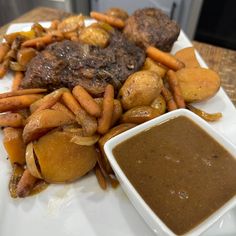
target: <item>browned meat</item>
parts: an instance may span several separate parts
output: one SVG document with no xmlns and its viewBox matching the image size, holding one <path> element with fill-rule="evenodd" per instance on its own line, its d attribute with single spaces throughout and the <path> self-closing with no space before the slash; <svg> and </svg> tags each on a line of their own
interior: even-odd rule
<svg viewBox="0 0 236 236">
<path fill-rule="evenodd" d="M 124 30 L 124 34 L 131 40 L 136 43 L 139 47 L 145 48 L 150 45 L 150 46 L 154 46 L 164 51 L 170 51 L 174 42 L 175 42 L 178 37 L 180 30 L 179 26 L 175 22 L 170 20 L 168 16 L 158 9 L 152 8 L 146 8 L 135 11 L 131 17 L 129 17 L 126 23 Z"/>
<path fill-rule="evenodd" d="M 65 87 L 72 88 L 76 85 L 81 85 L 91 93 L 95 95 L 100 95 L 104 90 L 105 86 L 109 83 L 113 84 L 116 90 L 118 90 L 129 75 L 140 69 L 143 64 L 145 59 L 145 55 L 144 51 L 125 38 L 120 32 L 116 32 L 112 35 L 109 46 L 105 48 L 101 48 L 77 42 L 68 41 L 58 42 L 48 46 L 45 50 L 38 54 L 28 65 L 25 77 L 22 82 L 21 87 L 24 88 L 32 88 L 37 87 L 46 88 L 49 90 L 54 90 L 61 87 Z"/>
</svg>

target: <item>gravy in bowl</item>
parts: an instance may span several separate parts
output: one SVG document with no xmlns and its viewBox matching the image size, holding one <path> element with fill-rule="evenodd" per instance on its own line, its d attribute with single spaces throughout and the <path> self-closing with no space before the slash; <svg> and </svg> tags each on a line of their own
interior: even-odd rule
<svg viewBox="0 0 236 236">
<path fill-rule="evenodd" d="M 217 142 L 195 123 L 189 119 L 183 116 L 179 116 L 153 127 L 134 136 L 122 142 L 113 149 L 114 156 L 123 171 L 131 183 L 147 204 L 166 225 L 176 234 L 181 235 L 191 230 L 222 206 L 236 194 L 236 159 Z"/>
</svg>

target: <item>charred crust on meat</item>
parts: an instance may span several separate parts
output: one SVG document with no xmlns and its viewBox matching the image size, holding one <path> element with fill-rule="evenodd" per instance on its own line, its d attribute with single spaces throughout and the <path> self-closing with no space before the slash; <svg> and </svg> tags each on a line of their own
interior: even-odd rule
<svg viewBox="0 0 236 236">
<path fill-rule="evenodd" d="M 31 60 L 27 67 L 26 73 L 21 85 L 22 88 L 32 88 L 37 87 L 46 88 L 50 91 L 62 87 L 72 88 L 79 84 L 89 91 L 93 95 L 98 96 L 103 93 L 106 85 L 111 82 L 117 92 L 121 86 L 127 78 L 127 77 L 141 68 L 145 60 L 145 54 L 144 50 L 138 47 L 127 39 L 121 32 L 116 31 L 111 34 L 110 43 L 106 48 L 102 48 L 86 44 L 79 42 L 75 42 L 67 40 L 60 42 L 53 43 Z"/>
<path fill-rule="evenodd" d="M 180 32 L 180 28 L 177 23 L 173 21 L 164 13 L 160 10 L 155 8 L 146 8 L 140 9 L 135 11 L 132 16 L 130 16 L 126 22 L 126 25 L 123 32 L 130 40 L 134 42 L 139 46 L 145 49 L 145 48 L 149 46 L 153 46 L 158 48 L 164 51 L 170 51 L 174 43 L 177 39 Z"/>
</svg>

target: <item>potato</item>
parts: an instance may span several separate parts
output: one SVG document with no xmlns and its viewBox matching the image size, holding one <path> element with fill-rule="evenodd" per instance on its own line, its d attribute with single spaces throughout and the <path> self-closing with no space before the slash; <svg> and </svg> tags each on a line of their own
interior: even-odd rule
<svg viewBox="0 0 236 236">
<path fill-rule="evenodd" d="M 105 12 L 105 13 L 110 16 L 117 17 L 115 18 L 120 18 L 122 20 L 126 20 L 129 16 L 127 12 L 122 9 L 118 8 L 111 8 L 109 9 Z"/>
<path fill-rule="evenodd" d="M 128 78 L 120 89 L 118 97 L 120 100 L 124 109 L 127 110 L 137 106 L 141 106 L 150 105 L 150 104 L 160 93 L 163 86 L 163 83 L 161 78 L 155 73 L 151 71 L 139 71 L 129 76 Z"/>
<path fill-rule="evenodd" d="M 167 69 L 165 69 L 165 67 L 157 63 L 151 59 L 152 58 L 147 57 L 144 64 L 142 68 L 142 70 L 146 70 L 155 72 L 156 73 L 162 78 L 164 77 L 167 71 Z"/>
<path fill-rule="evenodd" d="M 102 28 L 101 27 L 97 27 L 91 26 L 93 27 L 87 27 L 82 30 L 79 36 L 79 40 L 84 43 L 91 45 L 98 46 L 103 48 L 106 47 L 109 41 L 110 35 L 109 37 L 109 33 Z"/>
<path fill-rule="evenodd" d="M 64 132 L 57 131 L 53 131 L 42 137 L 36 142 L 33 145 L 34 150 L 38 161 L 43 179 L 49 183 L 57 183 L 70 182 L 75 180 L 84 175 L 94 167 L 96 163 L 97 159 L 97 154 L 96 150 L 94 146 L 83 146 L 70 142 L 71 138 L 70 136 Z"/>
<path fill-rule="evenodd" d="M 108 174 L 112 174 L 113 172 L 111 168 L 110 164 L 107 158 L 104 150 L 104 146 L 107 141 L 119 134 L 136 126 L 135 124 L 125 123 L 116 126 L 109 130 L 105 135 L 100 138 L 98 142 L 100 149 L 102 153 L 103 159 L 103 164 L 105 167 L 106 171 Z"/>
<path fill-rule="evenodd" d="M 69 32 L 75 31 L 79 29 L 84 27 L 84 16 L 82 15 L 78 15 L 76 16 L 72 16 L 65 19 L 60 23 L 59 22 L 58 29 L 58 30 L 64 33 Z"/>
<path fill-rule="evenodd" d="M 208 99 L 216 94 L 220 87 L 220 79 L 219 75 L 215 72 L 209 69 L 201 68 L 184 68 L 176 72 L 176 76 L 177 76 L 180 89 L 183 97 L 186 102 L 195 102 L 204 100 Z"/>
<path fill-rule="evenodd" d="M 23 48 L 19 50 L 17 54 L 17 60 L 20 65 L 24 67 L 28 64 L 31 59 L 37 55 L 37 51 L 35 49 L 31 48 Z"/>
<path fill-rule="evenodd" d="M 181 61 L 185 64 L 185 67 L 189 67 L 192 68 L 196 67 L 196 68 L 200 67 L 200 65 L 196 57 L 195 52 L 193 47 L 188 47 L 183 49 L 182 49 L 177 52 L 176 51 L 175 57 Z"/>
<path fill-rule="evenodd" d="M 161 95 L 159 95 L 159 96 L 155 98 L 151 104 L 151 107 L 156 109 L 158 110 L 160 114 L 164 114 L 166 110 L 166 102 L 163 96 Z"/>
<path fill-rule="evenodd" d="M 23 141 L 22 134 L 23 130 L 19 128 L 16 128 L 8 127 L 4 129 L 4 137 L 3 144 L 8 155 L 11 163 L 13 165 L 14 163 L 23 164 L 25 163 L 25 155 L 26 147 Z"/>
<path fill-rule="evenodd" d="M 62 111 L 56 110 L 46 109 L 35 113 L 29 117 L 26 126 L 24 127 L 23 134 L 23 139 L 25 143 L 29 143 L 29 142 L 37 139 L 52 129 L 57 127 L 75 122 L 75 120 L 71 118 L 68 114 Z"/>
<path fill-rule="evenodd" d="M 156 109 L 149 106 L 137 106 L 127 111 L 122 115 L 121 119 L 121 123 L 129 123 L 140 124 L 152 119 L 162 114 Z"/>
</svg>

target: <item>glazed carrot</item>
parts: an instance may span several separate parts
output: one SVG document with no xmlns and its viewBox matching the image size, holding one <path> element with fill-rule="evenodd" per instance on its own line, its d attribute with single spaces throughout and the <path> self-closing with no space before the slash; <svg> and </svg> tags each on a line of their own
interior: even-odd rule
<svg viewBox="0 0 236 236">
<path fill-rule="evenodd" d="M 21 198 L 23 198 L 29 195 L 31 191 L 35 185 L 37 178 L 31 175 L 31 174 L 28 169 L 26 169 L 23 174 L 17 186 L 17 196 Z"/>
<path fill-rule="evenodd" d="M 73 88 L 72 92 L 74 96 L 87 113 L 91 115 L 96 117 L 100 117 L 101 115 L 101 111 L 100 107 L 92 97 L 82 86 L 78 85 Z"/>
<path fill-rule="evenodd" d="M 114 102 L 114 89 L 112 85 L 110 84 L 108 84 L 105 89 L 103 103 L 102 114 L 100 118 L 98 120 L 98 129 L 97 131 L 101 134 L 105 134 L 109 129 L 111 125 L 113 112 Z"/>
<path fill-rule="evenodd" d="M 80 105 L 70 92 L 64 92 L 62 99 L 63 103 L 76 115 L 76 119 L 78 123 L 82 126 L 84 136 L 92 136 L 97 130 L 97 122 L 95 118 L 87 113 Z"/>
<path fill-rule="evenodd" d="M 50 29 L 56 30 L 57 29 L 60 22 L 59 20 L 53 20 L 51 23 Z"/>
<path fill-rule="evenodd" d="M 162 51 L 154 47 L 150 46 L 146 49 L 146 51 L 147 55 L 154 60 L 162 64 L 175 71 L 180 69 L 184 67 L 185 66 L 182 62 L 177 59 L 172 55 L 168 53 Z"/>
<path fill-rule="evenodd" d="M 104 190 L 107 188 L 107 183 L 105 178 L 104 175 L 103 175 L 101 170 L 98 164 L 95 166 L 95 174 L 98 182 L 101 188 Z"/>
<path fill-rule="evenodd" d="M 56 41 L 60 41 L 62 38 L 58 36 L 62 36 L 62 34 L 54 33 L 56 34 L 48 34 L 41 37 L 33 38 L 35 39 L 26 40 L 26 41 L 22 43 L 22 47 L 36 47 L 38 44 L 47 45 L 51 43 Z"/>
<path fill-rule="evenodd" d="M 0 63 L 2 63 L 4 59 L 4 58 L 10 49 L 9 45 L 6 43 L 0 43 Z"/>
<path fill-rule="evenodd" d="M 64 91 L 63 89 L 59 89 L 49 94 L 42 98 L 43 100 L 43 101 L 39 106 L 34 112 L 36 112 L 46 109 L 50 108 L 56 104 L 58 102 L 62 95 Z"/>
<path fill-rule="evenodd" d="M 177 106 L 179 107 L 177 108 L 184 108 L 186 107 L 184 99 L 181 93 L 180 86 L 179 88 L 178 80 L 174 71 L 170 70 L 167 73 L 167 79 L 168 83 L 173 95 L 175 101 Z"/>
<path fill-rule="evenodd" d="M 15 72 L 13 79 L 12 86 L 12 91 L 14 91 L 18 90 L 22 80 L 24 76 L 22 72 L 17 72 L 19 71 Z"/>
<path fill-rule="evenodd" d="M 102 21 L 107 23 L 111 25 L 112 26 L 119 28 L 124 28 L 125 24 L 125 22 L 119 18 L 118 18 L 111 16 L 98 12 L 92 11 L 90 14 L 91 17 L 99 21 Z"/>
<path fill-rule="evenodd" d="M 20 127 L 24 126 L 25 122 L 24 118 L 19 114 L 17 113 L 5 113 L 0 115 L 0 126 L 3 127 L 8 127 L 6 126 L 15 127 Z"/>
<path fill-rule="evenodd" d="M 0 94 L 0 99 L 5 98 L 16 96 L 25 95 L 34 94 L 43 93 L 47 91 L 47 89 L 35 88 L 31 89 L 24 89 L 15 91 L 7 92 Z"/>
<path fill-rule="evenodd" d="M 165 87 L 163 87 L 161 93 L 163 96 L 166 102 L 168 111 L 176 110 L 177 108 L 177 106 L 170 91 Z"/>
<path fill-rule="evenodd" d="M 42 97 L 42 95 L 36 94 L 28 94 L 30 95 L 12 96 L 14 97 L 1 98 L 0 101 L 0 112 L 3 112 L 17 110 L 29 107 L 31 104 Z"/>
<path fill-rule="evenodd" d="M 7 58 L 7 60 L 4 60 L 2 64 L 0 64 L 0 78 L 3 78 L 8 71 L 10 62 Z"/>
</svg>

